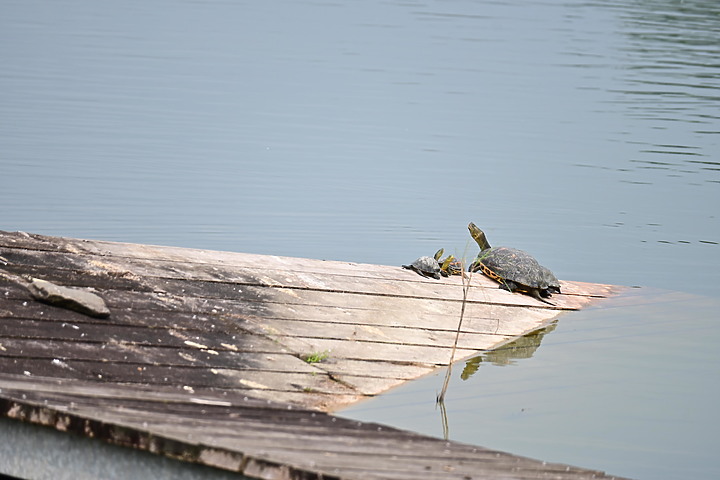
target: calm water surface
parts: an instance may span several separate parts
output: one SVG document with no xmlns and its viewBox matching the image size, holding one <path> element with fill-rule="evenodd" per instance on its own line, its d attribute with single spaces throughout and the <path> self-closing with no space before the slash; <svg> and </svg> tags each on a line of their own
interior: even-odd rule
<svg viewBox="0 0 720 480">
<path fill-rule="evenodd" d="M 669 291 L 662 302 L 565 314 L 537 347 L 512 349 L 523 358 L 476 358 L 462 378 L 463 364 L 457 366 L 447 403 L 450 438 L 640 478 L 714 478 L 720 476 L 711 435 L 720 428 L 716 320 L 720 297 L 720 109 L 720 5 L 714 0 L 519 1 L 257 2 L 126 1 L 120 2 L 5 0 L 0 6 L 0 229 L 59 235 L 398 265 L 442 247 L 459 255 L 474 255 L 465 226 L 471 219 L 486 230 L 491 242 L 528 249 L 564 279 L 644 286 L 635 292 Z M 433 400 L 443 378 L 433 375 L 345 413 L 442 436 L 443 432 Z"/>
<path fill-rule="evenodd" d="M 549 461 L 567 462 L 634 478 L 717 478 L 718 468 L 716 437 L 718 422 L 717 350 L 720 334 L 715 326 L 720 302 L 710 298 L 661 291 L 662 296 L 649 304 L 626 306 L 621 301 L 564 316 L 540 334 L 525 337 L 501 349 L 455 364 L 446 398 L 447 419 L 444 427 L 442 413 L 432 400 L 442 387 L 445 370 L 400 387 L 378 398 L 346 409 L 342 414 L 363 421 L 378 421 L 436 436 L 487 446 Z M 646 288 L 634 294 L 650 295 Z"/>
</svg>

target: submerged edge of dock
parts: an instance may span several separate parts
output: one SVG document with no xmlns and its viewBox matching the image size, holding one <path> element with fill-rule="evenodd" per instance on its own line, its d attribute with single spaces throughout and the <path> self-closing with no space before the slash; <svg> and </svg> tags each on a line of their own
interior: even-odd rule
<svg viewBox="0 0 720 480">
<path fill-rule="evenodd" d="M 324 413 L 375 395 L 448 364 L 463 298 L 461 278 L 426 279 L 399 267 L 62 238 L 0 231 L 0 407 L 6 416 L 235 471 L 258 478 L 436 478 L 446 471 L 449 477 L 488 478 L 512 471 L 515 478 L 603 478 L 600 472 L 555 465 L 454 442 L 448 442 L 374 424 L 362 424 Z M 553 296 L 553 307 L 528 296 L 506 292 L 481 275 L 473 275 L 455 360 L 474 356 L 550 324 L 560 313 L 584 307 L 620 292 L 622 287 L 561 281 L 563 294 Z M 84 289 L 103 299 L 110 312 L 106 319 L 35 301 L 23 283 L 33 279 Z"/>
</svg>

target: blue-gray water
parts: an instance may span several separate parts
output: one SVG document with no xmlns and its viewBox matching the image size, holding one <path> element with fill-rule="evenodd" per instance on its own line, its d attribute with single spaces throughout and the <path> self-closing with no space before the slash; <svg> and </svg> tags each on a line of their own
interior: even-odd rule
<svg viewBox="0 0 720 480">
<path fill-rule="evenodd" d="M 0 229 L 80 237 L 398 265 L 442 247 L 457 254 L 474 255 L 465 226 L 470 219 L 485 229 L 491 242 L 528 249 L 564 279 L 650 287 L 698 295 L 659 306 L 618 307 L 564 315 L 531 356 L 504 368 L 484 360 L 475 374 L 462 381 L 458 365 L 447 401 L 450 438 L 640 478 L 712 478 L 720 475 L 712 436 L 720 427 L 716 320 L 720 298 L 720 4 L 714 0 L 519 1 L 252 2 L 130 1 L 121 2 L 4 0 L 0 12 Z M 443 378 L 430 377 L 346 413 L 442 436 L 433 398 Z"/>
</svg>

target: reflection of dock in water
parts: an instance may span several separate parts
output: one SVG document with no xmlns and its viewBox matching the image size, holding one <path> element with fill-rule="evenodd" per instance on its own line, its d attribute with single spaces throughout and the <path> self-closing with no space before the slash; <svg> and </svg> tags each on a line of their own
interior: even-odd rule
<svg viewBox="0 0 720 480">
<path fill-rule="evenodd" d="M 449 363 L 462 301 L 462 282 L 458 276 L 433 281 L 397 267 L 95 241 L 0 232 L 0 403 L 3 415 L 193 462 L 238 471 L 257 478 L 491 478 L 511 473 L 516 478 L 536 478 L 541 473 L 561 478 L 603 478 L 602 473 L 551 464 L 371 424 L 361 424 L 323 413 L 374 395 Z M 508 293 L 481 275 L 473 275 L 455 359 L 474 357 L 481 361 L 503 362 L 536 349 L 542 333 L 512 340 L 547 326 L 562 312 L 581 308 L 619 291 L 619 287 L 562 281 L 563 294 L 553 296 L 554 307 L 526 295 Z M 110 315 L 90 315 L 32 300 L 27 288 L 33 278 L 90 291 L 106 302 Z"/>
</svg>

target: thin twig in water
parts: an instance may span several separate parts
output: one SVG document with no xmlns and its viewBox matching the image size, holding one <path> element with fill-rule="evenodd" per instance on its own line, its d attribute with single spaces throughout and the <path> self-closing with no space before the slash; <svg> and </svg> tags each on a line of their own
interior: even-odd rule
<svg viewBox="0 0 720 480">
<path fill-rule="evenodd" d="M 444 400 L 451 376 L 452 365 L 454 360 L 454 356 L 457 348 L 466 306 L 472 272 L 468 275 L 465 274 L 465 262 L 462 262 L 462 272 L 461 276 L 463 285 L 463 295 L 459 320 L 456 335 L 452 349 L 449 363 L 442 388 L 436 399 L 436 403 L 441 404 L 444 410 Z"/>
<path fill-rule="evenodd" d="M 445 440 L 449 440 L 449 425 L 448 421 L 446 408 L 444 402 L 439 402 L 438 404 L 440 408 L 442 424 L 443 432 L 443 437 Z"/>
</svg>

